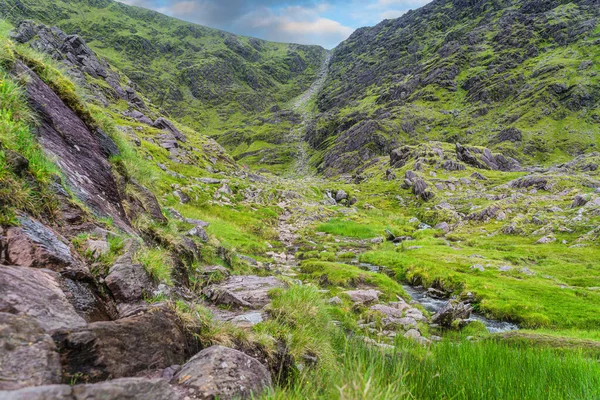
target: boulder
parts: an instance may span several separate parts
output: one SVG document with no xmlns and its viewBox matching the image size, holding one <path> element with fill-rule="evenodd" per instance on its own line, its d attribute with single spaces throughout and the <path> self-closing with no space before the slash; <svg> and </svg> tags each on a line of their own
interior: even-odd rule
<svg viewBox="0 0 600 400">
<path fill-rule="evenodd" d="M 472 310 L 472 306 L 467 303 L 454 300 L 448 302 L 445 306 L 432 317 L 432 322 L 440 325 L 446 327 L 452 327 L 452 323 L 456 320 L 463 320 L 469 318 Z"/>
<path fill-rule="evenodd" d="M 239 351 L 221 346 L 213 346 L 203 350 L 188 361 L 176 375 L 171 382 L 182 387 L 189 399 L 219 399 L 224 400 L 257 398 L 266 389 L 272 386 L 270 374 L 266 367 L 257 360 Z"/>
<path fill-rule="evenodd" d="M 16 315 L 0 312 L 0 390 L 13 390 L 27 387 L 60 383 L 62 378 L 60 359 L 53 340 L 39 325 L 34 319 L 25 315 Z M 0 391 L 0 398 L 4 398 Z"/>
<path fill-rule="evenodd" d="M 74 307 L 69 301 L 61 288 L 62 280 L 58 273 L 48 270 L 11 266 L 0 266 L 0 311 L 20 315 L 27 315 L 35 319 L 43 330 L 50 332 L 60 329 L 75 329 L 86 325 L 85 319 L 78 315 Z"/>
<path fill-rule="evenodd" d="M 170 308 L 164 305 L 158 305 L 135 315 L 114 321 L 94 322 L 82 328 L 57 332 L 54 336 L 61 354 L 64 374 L 68 376 L 82 375 L 89 382 L 100 381 L 109 378 L 118 378 L 132 376 L 144 371 L 164 368 L 176 364 L 180 364 L 185 360 L 188 350 L 185 333 L 178 317 Z"/>
<path fill-rule="evenodd" d="M 20 226 L 7 229 L 6 234 L 6 245 L 7 249 L 6 254 L 8 264 L 28 267 L 49 269 L 59 272 L 68 272 L 72 275 L 89 275 L 89 270 L 82 260 L 77 257 L 75 252 L 71 250 L 70 246 L 66 244 L 67 240 L 51 229 L 37 221 L 25 216 L 19 216 Z"/>
<path fill-rule="evenodd" d="M 188 236 L 197 237 L 202 241 L 204 242 L 208 242 L 209 241 L 209 237 L 207 232 L 206 231 L 202 226 L 198 225 L 197 225 L 189 231 L 187 233 Z"/>
<path fill-rule="evenodd" d="M 284 283 L 272 276 L 267 277 L 251 276 L 231 276 L 221 283 L 209 286 L 203 290 L 203 294 L 213 302 L 217 304 L 239 307 L 246 307 L 254 309 L 259 309 L 265 306 L 269 301 L 268 292 L 273 289 L 285 287 Z"/>
<path fill-rule="evenodd" d="M 19 390 L 6 392 L 0 391 L 0 398 L 4 400 L 105 400 L 113 399 L 117 400 L 177 400 L 182 397 L 163 379 L 132 378 L 122 378 L 100 383 L 92 384 L 84 384 L 72 386 L 68 385 L 51 385 L 27 388 Z"/>
<path fill-rule="evenodd" d="M 127 303 L 141 301 L 145 295 L 150 295 L 153 291 L 154 287 L 154 283 L 145 269 L 142 265 L 133 263 L 133 256 L 139 245 L 133 240 L 127 244 L 127 248 L 124 254 L 116 260 L 115 264 L 110 268 L 109 273 L 105 279 L 106 284 L 117 301 L 123 303 Z"/>
<path fill-rule="evenodd" d="M 335 195 L 335 199 L 338 203 L 348 198 L 348 196 L 346 192 L 343 190 L 341 189 L 337 191 Z"/>
<path fill-rule="evenodd" d="M 379 295 L 382 294 L 380 291 L 372 289 L 360 289 L 358 290 L 346 291 L 342 292 L 348 296 L 349 296 L 350 300 L 355 303 L 364 304 L 373 303 L 379 301 Z"/>
</svg>

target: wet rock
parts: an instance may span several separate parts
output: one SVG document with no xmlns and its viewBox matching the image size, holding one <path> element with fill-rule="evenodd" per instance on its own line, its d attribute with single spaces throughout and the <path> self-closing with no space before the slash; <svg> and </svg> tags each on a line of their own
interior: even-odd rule
<svg viewBox="0 0 600 400">
<path fill-rule="evenodd" d="M 460 302 L 455 300 L 451 300 L 439 311 L 432 317 L 432 322 L 440 325 L 446 327 L 452 327 L 454 320 L 464 320 L 469 318 L 472 310 L 472 306 L 464 302 Z"/>
<path fill-rule="evenodd" d="M 7 259 L 7 263 L 27 267 L 50 269 L 59 272 L 69 272 L 75 275 L 88 275 L 89 271 L 86 265 L 72 251 L 70 246 L 66 244 L 67 240 L 46 226 L 37 221 L 25 216 L 19 217 L 20 226 L 9 228 L 6 233 Z"/>
<path fill-rule="evenodd" d="M 225 400 L 255 398 L 272 385 L 269 371 L 257 360 L 239 351 L 221 346 L 213 346 L 201 351 L 186 363 L 173 379 L 172 383 L 178 385 L 183 388 L 188 398 L 195 399 L 213 399 L 217 398 Z"/>
<path fill-rule="evenodd" d="M 78 314 L 61 288 L 61 278 L 58 273 L 48 270 L 10 266 L 0 266 L 0 312 L 4 312 L 19 315 L 26 315 L 35 319 L 43 330 L 50 332 L 60 329 L 74 329 L 86 325 L 86 321 Z"/>
<path fill-rule="evenodd" d="M 60 383 L 62 378 L 60 359 L 53 340 L 39 325 L 34 319 L 24 315 L 16 315 L 0 312 L 0 390 L 13 390 L 27 387 Z M 0 392 L 0 398 L 4 399 L 2 392 Z"/>
<path fill-rule="evenodd" d="M 184 331 L 176 314 L 168 306 L 160 305 L 139 314 L 114 321 L 94 322 L 85 327 L 57 332 L 54 336 L 60 350 L 65 377 L 82 374 L 84 378 L 91 382 L 104 380 L 108 378 L 117 378 L 131 376 L 146 370 L 166 368 L 171 365 L 180 364 L 184 361 L 188 350 Z"/>
<path fill-rule="evenodd" d="M 202 291 L 205 296 L 213 302 L 217 304 L 226 305 L 237 307 L 245 307 L 255 309 L 259 309 L 265 306 L 269 301 L 268 292 L 273 289 L 285 287 L 284 283 L 271 276 L 267 277 L 251 276 L 231 276 L 222 283 L 209 286 Z"/>
<path fill-rule="evenodd" d="M 161 379 L 133 378 L 122 378 L 100 383 L 92 384 L 85 384 L 72 386 L 68 385 L 51 385 L 28 388 L 10 392 L 0 392 L 0 397 L 4 400 L 110 400 L 177 400 L 183 398 L 165 380 Z"/>
<path fill-rule="evenodd" d="M 445 292 L 435 288 L 430 287 L 430 288 L 427 289 L 427 295 L 432 298 L 437 299 L 446 299 L 448 296 L 449 295 Z"/>
<path fill-rule="evenodd" d="M 350 298 L 354 303 L 365 304 L 373 303 L 379 301 L 379 295 L 382 294 L 380 291 L 372 289 L 360 289 L 358 290 L 354 290 L 342 292 Z"/>
</svg>

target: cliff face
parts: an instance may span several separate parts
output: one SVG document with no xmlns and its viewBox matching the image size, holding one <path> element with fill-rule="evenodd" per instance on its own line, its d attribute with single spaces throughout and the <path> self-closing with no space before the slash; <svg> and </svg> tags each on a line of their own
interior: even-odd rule
<svg viewBox="0 0 600 400">
<path fill-rule="evenodd" d="M 317 148 L 327 139 L 331 145 L 324 155 L 322 169 L 331 173 L 352 171 L 356 164 L 330 163 L 327 154 L 351 158 L 347 153 L 357 154 L 364 162 L 378 154 L 386 154 L 391 143 L 416 143 L 425 139 L 493 146 L 523 161 L 551 161 L 557 155 L 575 155 L 597 146 L 599 113 L 598 71 L 597 47 L 600 39 L 598 27 L 600 14 L 597 1 L 463 1 L 438 0 L 394 20 L 386 20 L 372 28 L 361 28 L 335 49 L 326 83 L 318 98 L 322 120 L 307 138 Z M 366 119 L 378 126 L 359 135 L 361 140 L 351 140 L 356 146 L 347 146 L 348 136 L 353 136 Z M 508 129 L 518 133 L 509 137 L 504 134 Z"/>
</svg>

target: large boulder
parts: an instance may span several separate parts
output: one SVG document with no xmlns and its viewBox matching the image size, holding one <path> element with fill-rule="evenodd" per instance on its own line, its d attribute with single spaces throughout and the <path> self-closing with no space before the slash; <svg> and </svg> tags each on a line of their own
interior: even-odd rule
<svg viewBox="0 0 600 400">
<path fill-rule="evenodd" d="M 179 385 L 185 389 L 187 397 L 193 399 L 219 399 L 223 400 L 257 398 L 264 390 L 272 385 L 270 374 L 266 367 L 255 359 L 239 351 L 230 348 L 219 346 L 213 346 L 203 350 L 188 361 L 174 377 L 171 383 Z"/>
<path fill-rule="evenodd" d="M 265 306 L 269 301 L 268 292 L 275 288 L 284 288 L 284 283 L 271 276 L 267 277 L 251 276 L 232 276 L 221 283 L 209 286 L 203 290 L 203 294 L 212 301 L 218 304 L 239 307 L 246 307 L 254 309 L 259 309 Z"/>
<path fill-rule="evenodd" d="M 432 322 L 440 325 L 446 327 L 452 327 L 454 321 L 458 320 L 459 321 L 464 320 L 469 318 L 473 309 L 471 305 L 465 302 L 460 302 L 455 300 L 451 300 L 439 311 L 432 317 Z"/>
<path fill-rule="evenodd" d="M 0 398 L 4 400 L 111 400 L 176 400 L 182 398 L 165 380 L 159 379 L 135 378 L 123 378 L 95 384 L 84 384 L 72 386 L 68 385 L 51 385 L 36 387 L 32 387 L 14 391 L 0 391 Z"/>
<path fill-rule="evenodd" d="M 16 315 L 0 312 L 0 373 L 2 377 L 0 381 L 0 390 L 13 390 L 27 387 L 60 383 L 62 377 L 60 359 L 53 340 L 39 325 L 33 318 L 23 315 Z M 0 393 L 0 398 L 5 399 Z"/>
<path fill-rule="evenodd" d="M 37 320 L 41 328 L 50 332 L 60 329 L 75 329 L 86 325 L 85 319 L 77 313 L 74 307 L 67 298 L 61 287 L 61 278 L 59 274 L 49 270 L 12 266 L 0 266 L 0 311 L 20 315 L 27 315 Z"/>
<path fill-rule="evenodd" d="M 89 271 L 87 267 L 71 248 L 63 237 L 48 227 L 37 221 L 25 216 L 19 217 L 20 226 L 7 229 L 6 234 L 6 263 L 19 266 L 50 269 L 59 272 L 67 272 L 76 276 L 89 275 Z"/>
<path fill-rule="evenodd" d="M 90 382 L 114 378 L 133 376 L 142 371 L 165 368 L 172 365 L 184 363 L 188 352 L 187 343 L 184 330 L 176 314 L 169 307 L 161 305 L 145 311 L 140 314 L 114 321 L 94 322 L 83 328 L 57 332 L 54 337 L 58 344 L 62 358 L 64 373 L 67 377 L 81 375 Z"/>
</svg>

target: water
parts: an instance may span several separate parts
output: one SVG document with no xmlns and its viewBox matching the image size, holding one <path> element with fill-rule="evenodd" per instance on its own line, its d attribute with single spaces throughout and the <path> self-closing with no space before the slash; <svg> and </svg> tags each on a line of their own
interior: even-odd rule
<svg viewBox="0 0 600 400">
<path fill-rule="evenodd" d="M 403 284 L 403 288 L 411 297 L 415 301 L 423 306 L 428 311 L 435 313 L 441 310 L 448 302 L 448 300 L 442 299 L 436 299 L 428 296 L 425 289 L 420 286 L 415 287 Z M 472 313 L 470 318 L 466 321 L 479 321 L 483 323 L 490 333 L 498 333 L 516 330 L 520 328 L 515 324 L 508 322 L 489 319 L 480 314 Z"/>
</svg>

